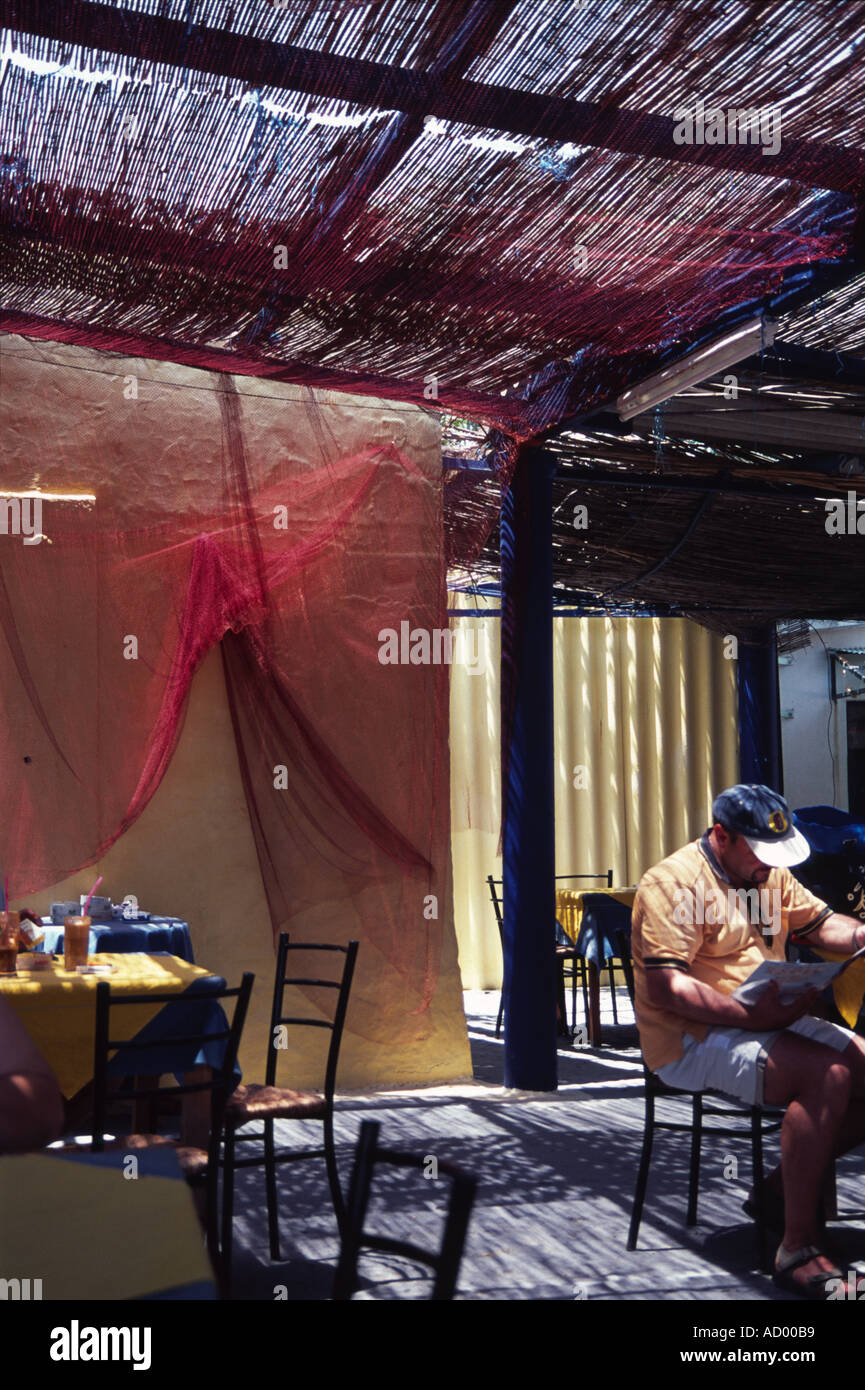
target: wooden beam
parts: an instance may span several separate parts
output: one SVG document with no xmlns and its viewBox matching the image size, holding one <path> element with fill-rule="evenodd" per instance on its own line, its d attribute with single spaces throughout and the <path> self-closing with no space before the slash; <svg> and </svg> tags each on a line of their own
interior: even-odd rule
<svg viewBox="0 0 865 1390">
<path fill-rule="evenodd" d="M 763 407 L 759 397 L 741 398 L 737 401 L 725 401 L 719 397 L 710 401 L 697 401 L 692 397 L 674 397 L 660 408 L 663 433 L 671 437 L 685 437 L 693 439 L 720 439 L 799 453 L 810 450 L 865 455 L 865 439 L 860 418 L 824 408 L 804 409 Z M 651 435 L 655 428 L 653 412 L 644 412 L 628 421 L 637 434 Z"/>
<path fill-rule="evenodd" d="M 391 117 L 372 148 L 317 222 L 304 253 L 303 261 L 291 273 L 274 276 L 267 300 L 249 331 L 240 340 L 247 345 L 276 330 L 278 325 L 314 286 L 336 254 L 341 254 L 340 238 L 347 226 L 354 221 L 374 190 L 384 182 L 423 130 L 423 119 L 417 114 L 400 113 Z M 461 21 L 457 23 L 439 52 L 433 55 L 428 72 L 442 79 L 450 78 L 486 49 L 514 8 L 517 0 L 473 0 Z M 450 8 L 456 21 L 460 15 L 450 4 Z"/>
<path fill-rule="evenodd" d="M 785 137 L 778 155 L 766 156 L 759 145 L 676 145 L 672 136 L 677 123 L 670 117 L 471 81 L 297 47 L 86 0 L 66 0 L 62 6 L 47 0 L 0 0 L 0 23 L 10 29 L 68 43 L 231 78 L 256 86 L 300 91 L 421 118 L 425 115 L 508 133 L 609 149 L 643 158 L 649 157 L 725 170 L 741 170 L 770 179 L 797 180 L 807 185 L 857 194 L 865 180 L 865 152 L 856 148 Z"/>
</svg>

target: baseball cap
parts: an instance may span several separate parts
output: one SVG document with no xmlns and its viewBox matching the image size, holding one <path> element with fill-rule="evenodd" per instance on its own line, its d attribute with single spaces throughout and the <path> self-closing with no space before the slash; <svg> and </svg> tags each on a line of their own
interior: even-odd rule
<svg viewBox="0 0 865 1390">
<path fill-rule="evenodd" d="M 737 784 L 723 791 L 714 800 L 712 810 L 714 820 L 728 830 L 742 834 L 750 849 L 764 865 L 771 867 L 791 867 L 804 861 L 811 853 L 809 842 L 795 827 L 788 804 L 782 795 L 762 784 Z"/>
</svg>

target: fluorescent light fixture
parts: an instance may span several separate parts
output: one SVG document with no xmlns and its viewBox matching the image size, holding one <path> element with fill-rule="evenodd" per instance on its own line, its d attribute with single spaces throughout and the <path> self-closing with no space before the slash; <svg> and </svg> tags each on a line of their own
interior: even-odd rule
<svg viewBox="0 0 865 1390">
<path fill-rule="evenodd" d="M 726 335 L 704 345 L 621 394 L 616 403 L 620 419 L 625 421 L 664 402 L 688 387 L 698 385 L 711 376 L 748 358 L 761 349 L 772 345 L 776 326 L 774 321 L 759 317 L 749 321 Z"/>
</svg>

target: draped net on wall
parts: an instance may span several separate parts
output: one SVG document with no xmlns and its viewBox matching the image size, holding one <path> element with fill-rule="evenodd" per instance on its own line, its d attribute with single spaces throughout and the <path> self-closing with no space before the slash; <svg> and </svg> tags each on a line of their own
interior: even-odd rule
<svg viewBox="0 0 865 1390">
<path fill-rule="evenodd" d="M 0 756 L 7 812 L 0 820 L 0 864 L 17 899 L 93 862 L 134 823 L 160 783 L 180 735 L 191 677 L 207 652 L 220 642 L 239 763 L 274 933 L 286 928 L 335 942 L 360 934 L 369 977 L 383 982 L 354 997 L 350 1028 L 368 1038 L 409 1036 L 435 993 L 443 936 L 451 924 L 447 749 L 448 675 L 446 666 L 379 662 L 381 629 L 446 629 L 439 425 L 415 407 L 349 397 L 8 337 L 1 339 L 5 454 L 0 494 L 35 487 L 42 493 L 42 543 L 0 534 Z"/>
</svg>

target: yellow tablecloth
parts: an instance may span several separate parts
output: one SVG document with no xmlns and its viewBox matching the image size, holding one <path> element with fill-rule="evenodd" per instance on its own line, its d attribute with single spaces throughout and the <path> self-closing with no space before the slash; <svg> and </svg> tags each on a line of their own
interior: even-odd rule
<svg viewBox="0 0 865 1390">
<path fill-rule="evenodd" d="M 556 917 L 568 937 L 576 944 L 579 937 L 585 892 L 604 894 L 632 908 L 636 889 L 637 888 L 609 888 L 586 890 L 556 889 Z"/>
<path fill-rule="evenodd" d="M 833 990 L 835 1005 L 848 1027 L 855 1028 L 865 995 L 865 959 L 860 959 L 855 962 L 833 982 Z M 827 962 L 842 961 L 847 957 L 812 947 L 813 952 Z"/>
<path fill-rule="evenodd" d="M 64 970 L 60 961 L 47 970 L 21 973 L 14 977 L 0 977 L 0 996 L 9 1003 L 57 1077 L 63 1095 L 70 1098 L 92 1079 L 95 1025 L 95 991 L 100 980 L 108 980 L 114 993 L 184 993 L 195 979 L 211 977 L 212 972 L 170 955 L 117 954 L 101 953 L 90 960 L 117 967 L 109 976 L 84 976 Z M 112 1037 L 134 1038 L 157 1013 L 162 1005 L 136 1005 L 112 1013 Z"/>
<path fill-rule="evenodd" d="M 31 1279 L 30 1298 L 34 1296 L 32 1279 L 40 1279 L 42 1300 L 112 1300 L 136 1298 L 213 1279 L 189 1188 L 183 1179 L 149 1176 L 128 1179 L 121 1170 L 59 1159 L 44 1153 L 0 1158 L 0 1279 Z"/>
</svg>

